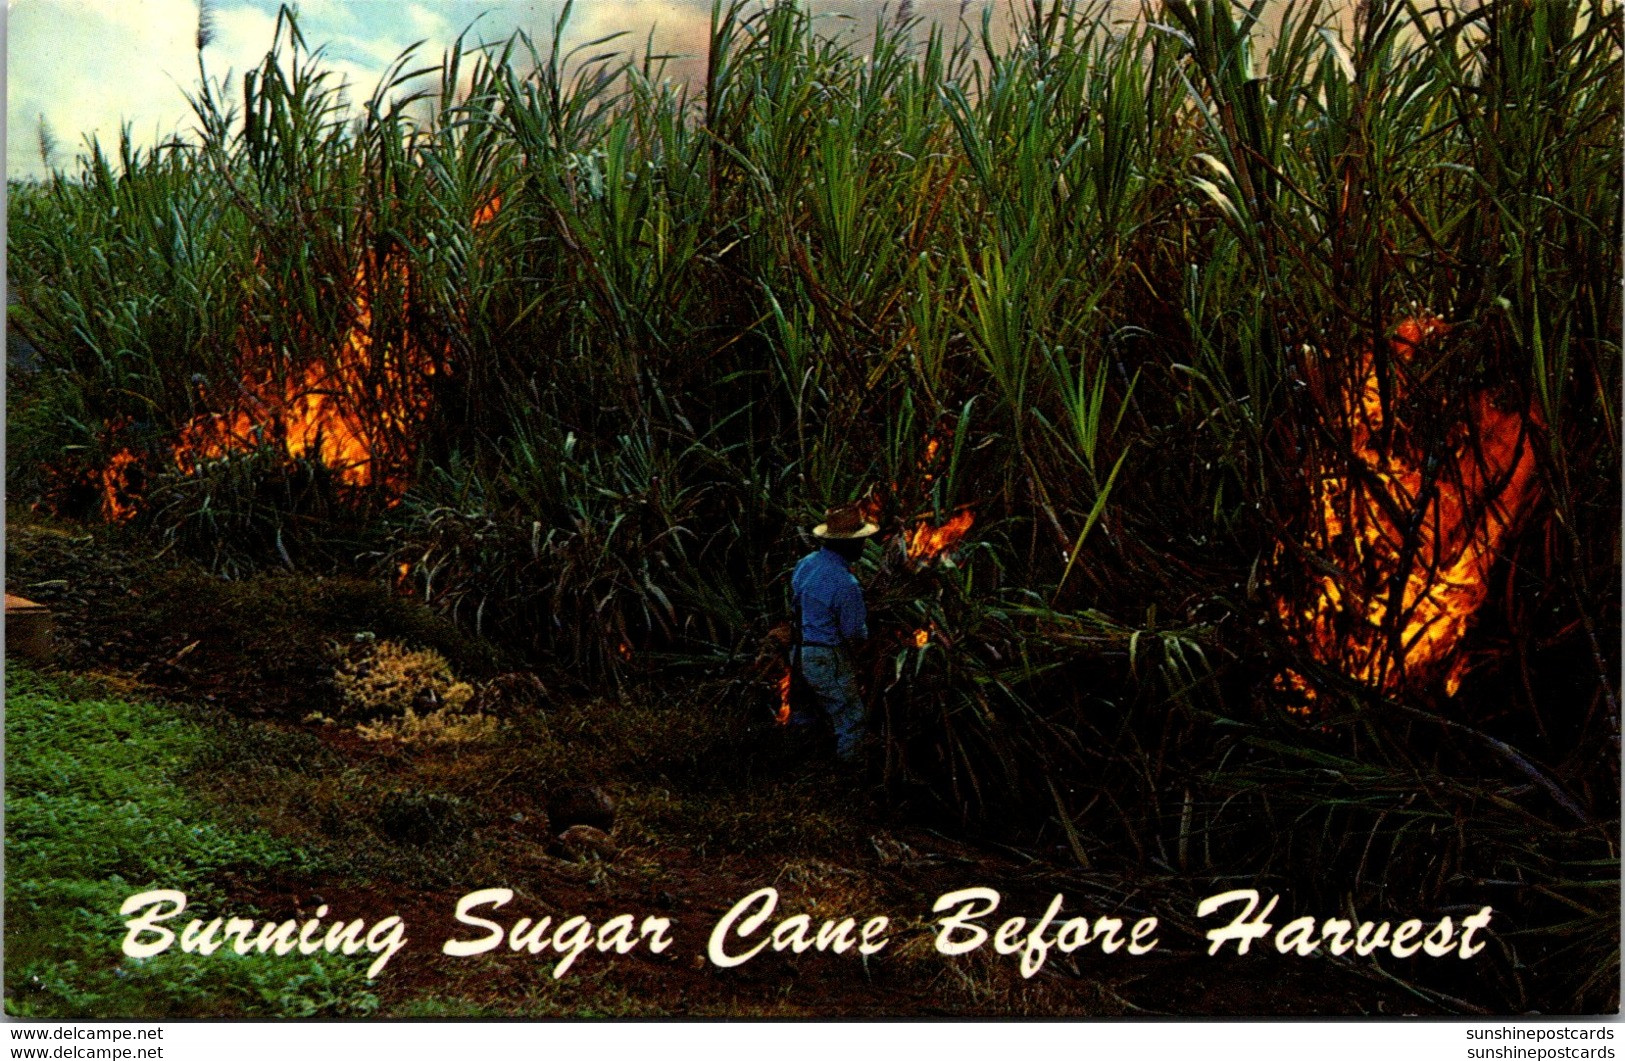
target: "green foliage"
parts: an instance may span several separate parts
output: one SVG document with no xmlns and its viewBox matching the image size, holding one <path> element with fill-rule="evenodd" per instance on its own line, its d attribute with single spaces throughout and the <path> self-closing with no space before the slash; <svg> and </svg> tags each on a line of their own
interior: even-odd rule
<svg viewBox="0 0 1625 1061">
<path fill-rule="evenodd" d="M 1607 3 L 1367 4 L 1339 22 L 1325 4 L 1168 3 L 1161 21 L 1114 22 L 1110 5 L 1024 4 L 1005 47 L 982 27 L 877 26 L 871 47 L 829 36 L 796 4 L 716 4 L 702 84 L 674 84 L 657 56 L 621 56 L 608 38 L 566 55 L 558 39 L 454 48 L 421 71 L 404 55 L 358 113 L 348 110 L 289 15 L 241 98 L 206 79 L 196 95 L 199 140 L 105 158 L 12 195 L 9 245 L 19 327 L 43 362 L 15 391 L 19 482 L 95 509 L 95 476 L 123 446 L 141 455 L 144 526 L 226 571 L 351 553 L 483 635 L 617 686 L 660 668 L 735 665 L 782 609 L 802 527 L 832 503 L 879 497 L 888 550 L 872 589 L 883 657 L 873 667 L 892 781 L 922 780 L 963 820 L 1040 822 L 1145 866 L 1189 865 L 1203 819 L 1228 821 L 1238 755 L 1214 733 L 1249 726 L 1269 741 L 1366 764 L 1374 794 L 1396 778 L 1453 777 L 1476 792 L 1514 765 L 1457 724 L 1499 741 L 1598 824 L 1617 819 L 1618 648 L 1620 253 L 1620 18 Z M 1387 697 L 1318 663 L 1281 614 L 1336 571 L 1372 600 L 1394 573 L 1348 572 L 1313 542 L 1317 483 L 1373 476 L 1353 441 L 1346 396 L 1367 386 L 1367 367 L 1391 430 L 1378 443 L 1429 472 L 1422 495 L 1373 484 L 1412 556 L 1429 493 L 1473 447 L 1472 401 L 1515 416 L 1535 446 L 1533 513 L 1505 542 L 1463 650 L 1473 666 L 1454 701 L 1437 682 Z M 274 444 L 183 470 L 169 451 L 176 434 L 241 386 L 244 357 L 277 380 L 338 358 L 365 301 L 376 351 L 351 397 L 377 458 L 406 489 L 356 489 Z M 1366 819 L 1319 819 L 1323 841 L 1273 848 L 1292 800 L 1256 804 L 1232 848 L 1311 876 L 1358 832 L 1398 828 L 1388 796 L 1373 794 Z M 958 568 L 900 572 L 900 532 L 970 505 L 977 521 Z M 1245 747 L 1315 807 L 1339 806 L 1310 769 L 1257 741 Z M 1389 355 L 1388 336 L 1424 311 L 1448 320 L 1449 334 L 1410 363 Z M 1289 718 L 1273 679 L 1288 668 L 1322 687 L 1314 720 Z M 1487 830 L 1517 830 L 1517 812 L 1491 800 L 1461 812 Z M 1587 832 L 1558 861 L 1610 857 Z"/>
<path fill-rule="evenodd" d="M 204 957 L 170 952 L 148 959 L 125 959 L 118 951 L 125 929 L 117 910 L 128 896 L 156 887 L 186 891 L 190 907 L 239 910 L 217 884 L 223 873 L 285 871 L 307 866 L 307 855 L 263 834 L 220 825 L 176 781 L 203 747 L 204 732 L 159 705 L 99 696 L 96 690 L 37 676 L 13 664 L 8 667 L 6 716 L 7 1012 L 15 1016 L 65 1018 L 150 1017 L 341 1017 L 366 1015 L 378 1002 L 364 986 L 364 966 L 342 958 L 282 959 L 266 955 Z"/>
</svg>

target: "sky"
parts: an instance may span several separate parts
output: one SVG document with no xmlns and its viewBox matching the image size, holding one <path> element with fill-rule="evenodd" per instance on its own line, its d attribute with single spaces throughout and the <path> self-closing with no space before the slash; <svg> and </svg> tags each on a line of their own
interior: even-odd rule
<svg viewBox="0 0 1625 1061">
<path fill-rule="evenodd" d="M 47 172 L 41 157 L 41 117 L 56 146 L 49 161 L 71 173 L 89 135 L 95 134 L 108 150 L 116 149 L 121 126 L 129 124 L 135 145 L 145 148 L 193 128 L 193 117 L 186 97 L 199 83 L 198 0 L 7 0 L 7 178 L 39 177 Z M 520 28 L 545 43 L 564 0 L 302 0 L 297 5 L 301 30 L 311 47 L 325 46 L 326 67 L 350 82 L 352 100 L 368 97 L 384 68 L 409 45 L 424 40 L 420 54 L 436 61 L 461 31 L 473 25 L 472 39 L 503 40 Z M 703 56 L 712 0 L 576 0 L 565 42 L 582 42 L 619 31 L 630 31 L 617 45 L 640 51 L 652 28 L 658 50 Z M 202 57 L 211 78 L 226 79 L 240 95 L 241 74 L 260 63 L 271 44 L 279 5 L 275 0 L 222 0 L 211 5 L 214 33 Z M 816 7 L 852 16 L 853 24 L 872 25 L 879 0 L 821 0 Z M 959 0 L 913 0 L 916 14 L 953 23 L 958 20 Z"/>
</svg>

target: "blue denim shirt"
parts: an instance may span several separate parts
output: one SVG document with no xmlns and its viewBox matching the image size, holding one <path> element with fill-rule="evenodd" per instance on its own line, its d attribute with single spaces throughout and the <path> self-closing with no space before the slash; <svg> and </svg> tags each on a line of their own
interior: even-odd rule
<svg viewBox="0 0 1625 1061">
<path fill-rule="evenodd" d="M 822 548 L 799 561 L 792 578 L 794 600 L 800 619 L 803 644 L 837 646 L 867 637 L 866 608 L 859 584 L 840 555 L 829 548 Z"/>
</svg>

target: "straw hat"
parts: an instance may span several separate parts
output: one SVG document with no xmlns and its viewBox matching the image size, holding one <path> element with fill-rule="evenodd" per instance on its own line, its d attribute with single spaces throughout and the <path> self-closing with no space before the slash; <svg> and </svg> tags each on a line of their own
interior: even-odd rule
<svg viewBox="0 0 1625 1061">
<path fill-rule="evenodd" d="M 830 509 L 826 515 L 826 521 L 813 528 L 812 533 L 815 538 L 833 540 L 852 540 L 866 538 L 878 532 L 880 528 L 876 523 L 866 521 L 855 506 L 848 505 Z"/>
</svg>

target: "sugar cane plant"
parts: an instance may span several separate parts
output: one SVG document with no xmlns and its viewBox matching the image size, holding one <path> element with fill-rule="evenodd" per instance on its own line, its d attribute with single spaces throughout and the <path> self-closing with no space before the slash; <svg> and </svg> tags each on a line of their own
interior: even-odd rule
<svg viewBox="0 0 1625 1061">
<path fill-rule="evenodd" d="M 1001 44 L 990 14 L 949 28 L 884 18 L 867 36 L 841 35 L 794 5 L 717 0 L 702 76 L 677 82 L 660 56 L 607 39 L 565 48 L 568 8 L 552 36 L 405 56 L 354 106 L 284 11 L 270 56 L 235 86 L 200 77 L 194 133 L 148 149 L 91 147 L 76 169 L 10 188 L 11 325 L 39 351 L 38 368 L 11 381 L 12 494 L 179 545 L 232 572 L 269 564 L 370 569 L 508 647 L 622 683 L 667 667 L 726 677 L 784 609 L 801 527 L 830 504 L 861 499 L 884 529 L 867 561 L 878 648 L 868 690 L 887 743 L 885 778 L 968 825 L 998 823 L 1087 866 L 1174 878 L 1244 873 L 1341 906 L 1444 904 L 1464 889 L 1493 889 L 1509 921 L 1490 986 L 1446 977 L 1409 986 L 1441 1006 L 1597 1007 L 1617 989 L 1619 688 L 1620 10 L 1610 2 L 1368 3 L 1344 21 L 1322 4 L 1167 3 L 1122 20 L 1106 4 L 1032 0 Z"/>
</svg>

